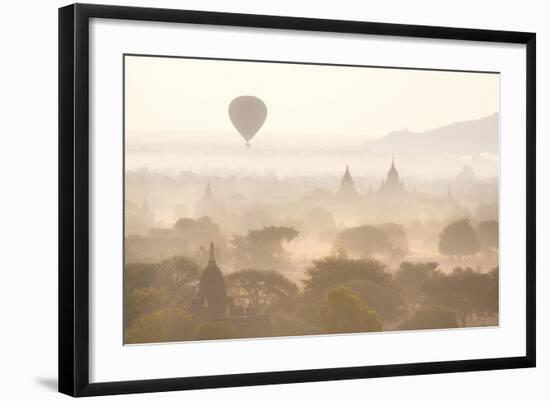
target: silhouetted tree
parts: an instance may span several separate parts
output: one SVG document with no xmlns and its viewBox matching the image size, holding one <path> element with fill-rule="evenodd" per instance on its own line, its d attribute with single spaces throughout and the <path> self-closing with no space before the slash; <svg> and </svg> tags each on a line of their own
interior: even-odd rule
<svg viewBox="0 0 550 401">
<path fill-rule="evenodd" d="M 412 317 L 397 327 L 401 330 L 439 329 L 446 328 L 454 328 L 458 327 L 457 314 L 454 310 L 451 309 L 433 305 L 428 305 L 422 307 L 416 311 Z"/>
<path fill-rule="evenodd" d="M 355 259 L 343 258 L 331 256 L 313 261 L 313 266 L 307 269 L 305 273 L 304 286 L 305 292 L 311 295 L 318 294 L 324 295 L 325 291 L 333 287 L 347 283 L 353 280 L 365 280 L 382 285 L 388 286 L 392 284 L 391 275 L 385 269 L 385 265 L 374 259 Z"/>
<path fill-rule="evenodd" d="M 334 243 L 334 248 L 338 249 L 341 248 L 347 250 L 349 253 L 364 257 L 368 257 L 373 253 L 388 251 L 392 251 L 392 246 L 389 235 L 383 229 L 369 225 L 364 225 L 345 229 L 338 234 Z"/>
<path fill-rule="evenodd" d="M 278 307 L 288 307 L 298 292 L 298 286 L 280 273 L 272 270 L 240 270 L 226 276 L 226 283 L 229 293 L 235 298 L 240 299 L 244 299 L 247 304 L 252 306 L 258 313 L 263 313 L 271 309 Z"/>
<path fill-rule="evenodd" d="M 325 302 L 321 306 L 319 310 L 319 318 L 323 332 L 328 333 L 344 333 L 363 332 L 382 331 L 382 326 L 376 313 L 368 308 L 359 295 L 347 288 L 339 287 L 328 291 Z"/>
<path fill-rule="evenodd" d="M 200 276 L 200 268 L 188 258 L 178 256 L 156 263 L 130 263 L 125 265 L 124 278 L 125 326 L 128 327 L 137 317 L 171 306 L 181 305 L 195 296 L 195 288 Z"/>
<path fill-rule="evenodd" d="M 185 257 L 178 256 L 162 261 L 159 265 L 159 269 L 161 273 L 161 284 L 167 291 L 170 297 L 173 306 L 177 305 L 192 298 L 195 294 L 194 290 L 200 277 L 200 268 L 196 263 Z"/>
<path fill-rule="evenodd" d="M 285 264 L 288 254 L 283 245 L 291 241 L 297 237 L 299 233 L 294 227 L 274 226 L 269 226 L 259 230 L 250 230 L 246 236 L 236 236 L 231 240 L 231 244 L 238 263 L 245 267 L 254 269 L 270 267 L 279 267 Z"/>
<path fill-rule="evenodd" d="M 483 221 L 478 224 L 477 233 L 482 249 L 486 251 L 491 250 L 498 250 L 499 246 L 499 222 L 492 220 L 488 221 Z"/>
<path fill-rule="evenodd" d="M 133 288 L 125 292 L 124 307 L 124 323 L 125 327 L 129 327 L 135 319 L 145 314 L 154 312 L 168 306 L 170 298 L 165 290 L 163 289 L 152 287 L 145 287 L 143 288 Z"/>
<path fill-rule="evenodd" d="M 465 328 L 471 315 L 476 314 L 483 316 L 490 315 L 498 312 L 498 270 L 496 269 L 488 273 L 478 273 L 469 268 L 464 269 L 457 266 L 451 274 L 444 274 L 436 275 L 426 282 L 423 288 L 424 299 L 427 304 L 434 304 L 450 308 L 456 311 L 458 315 L 458 320 L 461 327 Z"/>
<path fill-rule="evenodd" d="M 187 218 L 179 218 L 174 225 L 174 228 L 177 234 L 185 239 L 194 249 L 214 241 L 216 243 L 218 248 L 220 248 L 224 242 L 219 225 L 212 221 L 211 217 L 205 216 L 197 219 Z"/>
<path fill-rule="evenodd" d="M 307 268 L 305 272 L 305 279 L 303 280 L 304 290 L 297 300 L 297 314 L 314 327 L 319 326 L 319 307 L 325 301 L 326 293 L 330 290 L 340 286 L 344 286 L 354 282 L 358 287 L 364 281 L 384 287 L 390 287 L 392 286 L 392 277 L 386 270 L 385 265 L 374 259 L 349 259 L 345 253 L 339 253 L 339 256 L 332 256 L 314 260 L 311 267 Z M 366 283 L 363 287 L 367 287 L 370 285 Z M 391 287 L 387 289 L 391 292 Z"/>
<path fill-rule="evenodd" d="M 180 341 L 189 339 L 191 333 L 195 326 L 194 322 L 190 315 L 182 308 L 167 307 L 151 313 L 145 314 L 133 321 L 129 328 L 125 330 L 124 335 L 125 343 L 150 343 L 174 341 Z"/>
<path fill-rule="evenodd" d="M 440 274 L 437 270 L 438 264 L 434 262 L 416 262 L 418 263 L 410 262 L 404 262 L 400 264 L 399 269 L 395 272 L 394 277 L 396 283 L 401 289 L 403 293 L 409 300 L 413 304 L 420 302 L 421 290 L 426 281 L 427 281 L 435 275 Z"/>
<path fill-rule="evenodd" d="M 124 283 L 125 291 L 131 291 L 132 289 L 158 286 L 158 265 L 155 263 L 127 263 L 124 267 Z"/>
<path fill-rule="evenodd" d="M 403 310 L 403 297 L 398 288 L 394 285 L 383 285 L 367 280 L 356 280 L 358 279 L 347 282 L 342 286 L 349 288 L 361 296 L 362 300 L 373 310 L 374 310 L 383 322 L 397 318 Z"/>
<path fill-rule="evenodd" d="M 456 256 L 460 257 L 466 255 L 472 255 L 477 253 L 480 248 L 480 244 L 475 232 L 467 219 L 463 219 L 450 224 L 444 228 L 440 235 L 439 246 L 439 250 L 441 254 L 449 256 Z"/>
</svg>

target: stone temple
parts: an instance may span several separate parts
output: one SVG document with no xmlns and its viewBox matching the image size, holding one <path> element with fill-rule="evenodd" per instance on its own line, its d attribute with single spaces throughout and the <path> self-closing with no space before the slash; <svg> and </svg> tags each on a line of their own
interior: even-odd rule
<svg viewBox="0 0 550 401">
<path fill-rule="evenodd" d="M 235 304 L 233 299 L 227 295 L 226 282 L 221 270 L 216 261 L 213 242 L 211 243 L 209 258 L 207 265 L 203 270 L 200 277 L 198 293 L 191 305 L 190 311 L 194 316 L 200 320 L 207 321 L 224 322 L 231 326 L 236 338 L 245 337 L 266 337 L 271 336 L 272 332 L 271 322 L 269 316 L 264 314 L 257 314 L 256 311 L 249 307 L 243 307 Z"/>
<path fill-rule="evenodd" d="M 388 197 L 395 197 L 403 195 L 407 193 L 405 189 L 404 182 L 400 177 L 399 173 L 396 168 L 393 156 L 391 166 L 387 174 L 386 180 L 382 179 L 378 194 Z"/>
<path fill-rule="evenodd" d="M 347 166 L 343 177 L 341 181 L 339 189 L 337 193 L 337 198 L 346 200 L 355 199 L 359 196 L 358 192 L 355 187 L 355 185 L 348 166 Z"/>
</svg>

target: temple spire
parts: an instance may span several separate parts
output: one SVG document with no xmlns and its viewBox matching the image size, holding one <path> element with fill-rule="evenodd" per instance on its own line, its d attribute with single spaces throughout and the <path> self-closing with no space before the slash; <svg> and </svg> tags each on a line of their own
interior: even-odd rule
<svg viewBox="0 0 550 401">
<path fill-rule="evenodd" d="M 345 172 L 344 177 L 343 179 L 345 180 L 352 181 L 351 174 L 349 168 L 348 164 L 347 166 L 346 164 L 346 168 Z"/>
<path fill-rule="evenodd" d="M 212 189 L 211 191 L 210 181 L 208 180 L 204 195 L 204 199 L 208 200 L 212 200 L 213 198 Z"/>
<path fill-rule="evenodd" d="M 216 263 L 215 257 L 214 248 L 213 242 L 210 243 L 209 260 L 209 264 L 212 263 Z"/>
<path fill-rule="evenodd" d="M 392 153 L 392 161 L 391 166 L 389 172 L 389 173 L 393 173 L 398 174 L 397 171 L 397 170 L 395 166 L 394 153 Z"/>
<path fill-rule="evenodd" d="M 348 165 L 346 165 L 345 173 L 341 181 L 339 190 L 338 195 L 345 198 L 350 197 L 357 197 L 358 193 L 355 187 L 353 179 L 351 175 L 350 170 Z"/>
</svg>

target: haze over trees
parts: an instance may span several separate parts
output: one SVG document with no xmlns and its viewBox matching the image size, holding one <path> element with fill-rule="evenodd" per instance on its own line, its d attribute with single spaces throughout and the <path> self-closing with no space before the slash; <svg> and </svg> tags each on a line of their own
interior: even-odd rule
<svg viewBox="0 0 550 401">
<path fill-rule="evenodd" d="M 413 330 L 464 327 L 490 324 L 498 314 L 498 268 L 484 272 L 458 267 L 449 272 L 442 272 L 435 262 L 402 262 L 394 273 L 388 272 L 388 266 L 375 259 L 357 259 L 341 254 L 313 260 L 307 270 L 301 288 L 281 272 L 272 270 L 239 270 L 227 275 L 225 280 L 228 293 L 237 307 L 241 307 L 256 315 L 270 315 L 273 328 L 272 335 L 294 335 L 392 330 Z M 198 266 L 184 256 L 150 264 L 127 264 L 125 270 L 125 342 L 133 343 L 230 338 L 237 336 L 233 326 L 222 321 L 197 320 L 187 306 L 196 297 L 198 284 Z"/>
<path fill-rule="evenodd" d="M 353 256 L 368 257 L 375 253 L 384 252 L 388 252 L 392 250 L 392 245 L 388 233 L 381 228 L 369 225 L 363 225 L 342 230 L 335 239 L 334 246 L 337 249 L 343 249 Z"/>
<path fill-rule="evenodd" d="M 261 269 L 285 266 L 288 261 L 288 253 L 283 245 L 295 239 L 299 233 L 294 227 L 274 226 L 270 226 L 257 230 L 249 230 L 248 235 L 236 235 L 230 241 L 234 255 L 237 261 L 241 266 L 254 269 Z"/>
<path fill-rule="evenodd" d="M 450 224 L 444 228 L 440 235 L 439 246 L 439 251 L 444 255 L 461 258 L 463 256 L 476 254 L 480 249 L 480 243 L 476 233 L 467 219 L 463 219 Z"/>
<path fill-rule="evenodd" d="M 126 264 L 124 268 L 124 342 L 131 343 L 198 340 L 263 336 L 283 336 L 471 327 L 498 324 L 498 265 L 499 231 L 498 217 L 491 218 L 499 206 L 492 201 L 492 184 L 480 183 L 471 168 L 462 168 L 453 185 L 441 185 L 437 196 L 407 187 L 394 163 L 376 191 L 370 178 L 352 176 L 349 168 L 341 182 L 319 177 L 311 181 L 307 178 L 251 177 L 231 177 L 208 179 L 207 189 L 199 188 L 199 207 L 184 207 L 184 201 L 178 198 L 169 214 L 158 213 L 170 197 L 148 197 L 147 202 L 129 202 L 134 214 L 147 213 L 139 222 L 151 221 L 149 229 L 139 228 L 146 234 L 129 234 L 126 238 Z M 201 280 L 206 274 L 224 291 L 217 295 L 220 316 L 207 319 L 199 313 L 208 294 L 201 293 Z M 149 187 L 169 193 L 176 180 L 154 181 L 158 175 L 148 174 Z M 338 185 L 355 188 L 351 199 L 338 195 Z M 182 182 L 192 186 L 202 176 L 182 173 Z M 242 331 L 246 324 L 254 326 L 256 331 Z"/>
<path fill-rule="evenodd" d="M 480 260 L 498 250 L 498 221 L 479 221 L 475 227 L 465 218 L 440 226 L 436 251 L 453 258 L 456 267 L 441 269 L 446 259 L 422 261 L 406 260 L 412 248 L 404 225 L 389 222 L 372 225 L 362 225 L 337 229 L 328 215 L 318 209 L 314 214 L 327 217 L 320 226 L 339 230 L 327 250 L 327 256 L 306 260 L 301 278 L 295 279 L 292 246 L 300 237 L 300 231 L 291 225 L 272 225 L 250 230 L 245 234 L 234 234 L 229 240 L 219 225 L 208 217 L 177 219 L 173 231 L 195 245 L 195 251 L 157 261 L 127 263 L 125 267 L 124 294 L 125 342 L 133 343 L 236 338 L 240 336 L 238 328 L 223 320 L 205 321 L 194 316 L 192 305 L 198 294 L 199 281 L 209 259 L 209 250 L 201 244 L 206 238 L 217 237 L 225 263 L 237 265 L 239 269 L 224 272 L 224 284 L 231 301 L 231 310 L 238 316 L 269 316 L 271 334 L 277 336 L 393 330 L 413 330 L 466 327 L 498 323 L 498 266 L 483 270 L 460 266 L 464 257 L 476 257 Z M 423 231 L 431 229 L 424 224 Z"/>
<path fill-rule="evenodd" d="M 196 219 L 190 218 L 180 218 L 175 222 L 174 227 L 176 234 L 183 237 L 194 247 L 198 247 L 203 246 L 211 241 L 215 241 L 220 243 L 224 242 L 221 233 L 220 226 L 207 216 L 204 216 Z"/>
<path fill-rule="evenodd" d="M 423 71 L 373 68 L 315 67 L 282 63 L 242 63 L 164 58 L 135 57 L 127 57 L 125 126 L 124 219 L 124 343 L 136 343 L 309 335 L 367 331 L 378 337 L 380 331 L 437 329 L 498 325 L 499 231 L 499 78 L 497 74 Z M 339 94 L 331 100 L 324 95 Z"/>
</svg>

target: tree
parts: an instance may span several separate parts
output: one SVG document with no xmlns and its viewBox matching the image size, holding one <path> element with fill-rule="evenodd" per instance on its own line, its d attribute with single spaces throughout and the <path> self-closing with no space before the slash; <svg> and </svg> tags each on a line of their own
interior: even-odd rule
<svg viewBox="0 0 550 401">
<path fill-rule="evenodd" d="M 314 229 L 318 231 L 323 231 L 335 227 L 336 223 L 334 216 L 328 211 L 320 207 L 314 207 L 306 212 L 304 215 L 305 224 L 306 223 L 310 230 Z"/>
<path fill-rule="evenodd" d="M 143 288 L 147 287 L 158 286 L 158 272 L 156 263 L 127 263 L 124 267 L 124 287 L 126 292 L 136 288 Z"/>
<path fill-rule="evenodd" d="M 400 264 L 399 269 L 395 272 L 394 277 L 395 282 L 402 291 L 404 295 L 408 298 L 410 303 L 415 304 L 420 301 L 421 291 L 425 282 L 435 275 L 441 273 L 437 270 L 438 264 L 434 262 L 404 262 Z"/>
<path fill-rule="evenodd" d="M 125 343 L 154 343 L 161 342 L 180 341 L 188 339 L 195 325 L 190 315 L 183 308 L 177 308 L 169 307 L 146 314 L 134 320 L 130 327 L 124 331 Z"/>
<path fill-rule="evenodd" d="M 145 314 L 151 313 L 169 306 L 176 306 L 181 305 L 195 296 L 195 288 L 200 276 L 200 268 L 188 258 L 177 256 L 157 263 L 131 263 L 125 265 L 124 276 L 125 325 L 128 327 L 135 319 Z"/>
<path fill-rule="evenodd" d="M 242 299 L 249 305 L 252 306 L 257 313 L 264 313 L 269 310 L 278 307 L 288 308 L 293 299 L 298 293 L 298 286 L 280 273 L 272 270 L 241 270 L 230 274 L 226 278 L 228 289 L 233 298 Z"/>
<path fill-rule="evenodd" d="M 197 219 L 187 218 L 179 218 L 174 225 L 174 229 L 179 236 L 184 238 L 194 249 L 214 241 L 219 249 L 224 242 L 219 225 L 214 222 L 210 217 L 205 216 Z"/>
<path fill-rule="evenodd" d="M 433 305 L 428 305 L 422 307 L 416 311 L 412 317 L 397 327 L 402 330 L 440 329 L 447 328 L 454 328 L 458 327 L 457 317 L 457 313 L 451 309 Z"/>
<path fill-rule="evenodd" d="M 375 312 L 369 309 L 358 294 L 353 293 L 350 289 L 343 287 L 339 287 L 328 291 L 325 302 L 321 306 L 319 310 L 319 318 L 323 332 L 328 333 L 342 333 L 365 332 L 382 331 L 382 326 Z"/>
<path fill-rule="evenodd" d="M 231 240 L 231 244 L 238 263 L 245 267 L 254 269 L 272 267 L 280 267 L 285 264 L 288 254 L 283 244 L 288 243 L 297 237 L 299 233 L 294 227 L 276 226 L 270 226 L 257 230 L 250 230 L 246 236 L 236 236 Z"/>
<path fill-rule="evenodd" d="M 337 257 L 332 256 L 315 260 L 312 267 L 306 269 L 304 283 L 305 292 L 310 295 L 321 294 L 324 296 L 326 290 L 335 286 L 341 285 L 353 280 L 366 280 L 381 285 L 388 286 L 392 284 L 391 275 L 385 269 L 385 265 L 374 259 L 350 259 L 346 257 Z"/>
<path fill-rule="evenodd" d="M 450 224 L 444 228 L 439 237 L 439 250 L 441 254 L 449 256 L 456 256 L 460 257 L 466 255 L 472 255 L 477 253 L 480 248 L 480 244 L 476 234 L 471 225 L 468 219 L 463 219 Z"/>
<path fill-rule="evenodd" d="M 478 224 L 477 233 L 482 249 L 486 251 L 499 249 L 499 222 L 492 220 L 487 221 L 483 221 Z"/>
<path fill-rule="evenodd" d="M 129 327 L 135 319 L 145 314 L 153 312 L 167 306 L 169 302 L 169 297 L 165 290 L 153 287 L 146 287 L 144 288 L 134 288 L 125 292 L 124 307 L 124 321 L 125 327 Z"/>
<path fill-rule="evenodd" d="M 351 283 L 357 286 L 359 290 L 376 287 L 378 293 L 385 291 L 382 287 L 388 287 L 387 291 L 392 291 L 392 279 L 391 274 L 386 271 L 386 266 L 380 262 L 374 259 L 349 259 L 344 253 L 339 256 L 332 256 L 314 260 L 312 266 L 306 269 L 305 274 L 305 279 L 303 280 L 304 290 L 297 304 L 297 313 L 312 326 L 319 326 L 319 307 L 325 300 L 326 292 L 336 287 L 349 285 Z M 365 281 L 371 284 L 360 285 Z"/>
<path fill-rule="evenodd" d="M 466 327 L 470 317 L 474 314 L 485 316 L 498 313 L 498 269 L 493 270 L 488 273 L 479 273 L 474 271 L 470 268 L 465 269 L 458 267 L 453 270 L 451 274 L 441 274 L 433 277 L 424 284 L 423 291 L 425 303 L 438 305 L 450 308 L 456 311 L 458 315 L 458 321 L 461 327 Z"/>
<path fill-rule="evenodd" d="M 194 297 L 196 285 L 200 277 L 200 267 L 194 262 L 186 257 L 176 256 L 165 260 L 159 264 L 159 268 L 161 275 L 161 283 L 168 293 L 170 297 L 173 306 L 180 304 Z"/>
<path fill-rule="evenodd" d="M 377 313 L 381 321 L 386 322 L 396 318 L 403 312 L 403 297 L 398 288 L 394 285 L 383 285 L 367 280 L 359 280 L 355 279 L 344 284 L 344 287 L 348 288 L 360 295 L 362 299 L 371 309 Z"/>
<path fill-rule="evenodd" d="M 363 257 L 368 257 L 373 253 L 388 251 L 392 251 L 392 245 L 388 234 L 383 229 L 369 225 L 362 225 L 345 229 L 338 234 L 333 245 L 335 249 L 344 249 L 350 253 Z"/>
<path fill-rule="evenodd" d="M 391 246 L 390 253 L 394 256 L 399 256 L 404 257 L 409 251 L 409 244 L 407 234 L 402 226 L 398 224 L 392 223 L 385 223 L 379 226 L 388 236 Z"/>
</svg>

